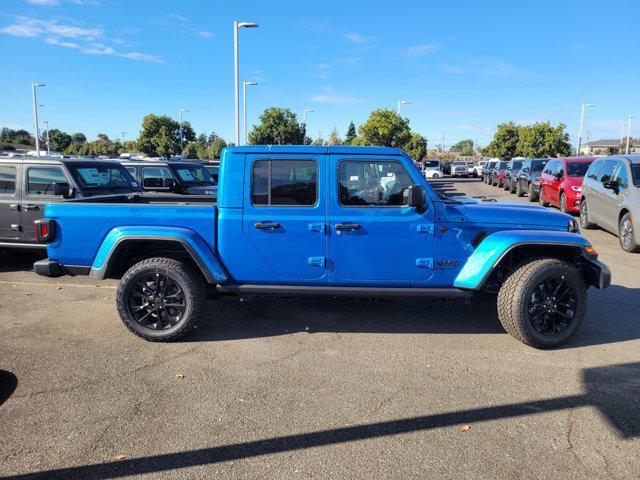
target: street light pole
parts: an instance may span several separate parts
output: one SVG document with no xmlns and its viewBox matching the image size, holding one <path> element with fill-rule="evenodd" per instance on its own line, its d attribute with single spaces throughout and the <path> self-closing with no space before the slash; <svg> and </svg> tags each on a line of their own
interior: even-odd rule
<svg viewBox="0 0 640 480">
<path fill-rule="evenodd" d="M 247 81 L 243 81 L 243 127 L 244 133 L 243 137 L 245 146 L 247 143 L 247 99 L 246 94 L 247 86 L 259 85 L 257 82 Z"/>
<path fill-rule="evenodd" d="M 33 104 L 34 118 L 35 134 L 36 150 L 36 154 L 39 159 L 40 157 L 40 149 L 39 128 L 38 117 L 36 88 L 41 86 L 45 86 L 45 84 L 32 83 Z"/>
<path fill-rule="evenodd" d="M 45 124 L 46 130 L 46 142 L 47 156 L 50 156 L 50 146 L 49 127 L 49 122 L 47 121 L 43 121 L 43 124 Z"/>
<path fill-rule="evenodd" d="M 189 112 L 189 110 L 187 109 L 182 108 L 179 110 L 180 120 L 180 126 L 179 124 L 180 130 L 180 143 L 181 153 L 182 155 L 183 143 L 183 113 L 185 112 Z"/>
<path fill-rule="evenodd" d="M 240 145 L 239 120 L 239 58 L 238 35 L 239 28 L 254 28 L 258 27 L 258 23 L 246 22 L 240 22 L 234 21 L 233 27 L 234 31 L 234 85 L 235 107 L 235 144 Z"/>
<path fill-rule="evenodd" d="M 315 111 L 316 110 L 312 109 L 305 108 L 303 111 L 303 119 L 304 131 L 304 135 L 306 138 L 307 122 L 307 114 Z M 303 143 L 304 145 L 306 141 L 304 137 L 303 139 Z"/>
<path fill-rule="evenodd" d="M 582 104 L 581 110 L 580 127 L 579 126 L 578 142 L 576 154 L 578 157 L 580 154 L 580 150 L 581 146 L 582 136 L 584 120 L 585 109 L 588 108 L 596 106 L 593 104 Z"/>
<path fill-rule="evenodd" d="M 635 118 L 632 116 L 628 116 L 627 134 L 626 145 L 626 149 L 625 154 L 629 155 L 630 143 L 630 136 L 631 122 L 632 118 Z"/>
<path fill-rule="evenodd" d="M 401 105 L 408 104 L 410 104 L 410 102 L 405 100 L 399 100 L 397 106 L 397 115 L 400 116 L 401 110 Z"/>
</svg>

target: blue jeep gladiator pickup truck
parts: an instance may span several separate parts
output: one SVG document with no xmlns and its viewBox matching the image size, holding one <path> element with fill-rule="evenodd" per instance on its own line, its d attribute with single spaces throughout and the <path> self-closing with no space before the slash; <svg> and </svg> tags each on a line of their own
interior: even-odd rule
<svg viewBox="0 0 640 480">
<path fill-rule="evenodd" d="M 40 241 L 47 243 L 48 259 L 35 263 L 35 271 L 42 275 L 87 274 L 97 279 L 122 277 L 117 293 L 117 308 L 122 321 L 134 334 L 151 341 L 167 341 L 183 337 L 195 324 L 205 308 L 207 295 L 251 295 L 380 297 L 471 298 L 478 290 L 497 294 L 497 312 L 502 325 L 513 337 L 536 348 L 560 345 L 577 331 L 585 315 L 588 287 L 605 288 L 610 284 L 610 270 L 597 260 L 596 249 L 580 234 L 575 218 L 533 205 L 499 202 L 482 198 L 450 198 L 433 189 L 407 154 L 398 149 L 374 147 L 250 146 L 227 148 L 222 155 L 218 201 L 209 205 L 185 204 L 86 203 L 82 201 L 46 205 L 46 218 L 36 226 Z"/>
</svg>

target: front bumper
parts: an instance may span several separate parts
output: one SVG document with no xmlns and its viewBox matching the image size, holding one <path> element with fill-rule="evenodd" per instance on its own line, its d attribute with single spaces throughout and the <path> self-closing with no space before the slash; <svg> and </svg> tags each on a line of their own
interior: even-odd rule
<svg viewBox="0 0 640 480">
<path fill-rule="evenodd" d="M 573 192 L 568 193 L 566 198 L 567 210 L 573 212 L 580 212 L 580 206 L 581 192 Z"/>
<path fill-rule="evenodd" d="M 593 286 L 599 289 L 603 289 L 609 287 L 611 283 L 611 272 L 609 268 L 600 261 L 596 260 L 587 259 L 583 268 L 583 276 L 588 286 Z"/>
</svg>

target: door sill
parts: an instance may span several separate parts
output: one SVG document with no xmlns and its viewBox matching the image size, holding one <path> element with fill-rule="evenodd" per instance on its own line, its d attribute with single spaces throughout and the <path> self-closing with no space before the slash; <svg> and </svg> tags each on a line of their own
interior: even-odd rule
<svg viewBox="0 0 640 480">
<path fill-rule="evenodd" d="M 470 298 L 474 294 L 470 291 L 454 288 L 433 288 L 405 287 L 401 288 L 359 287 L 336 287 L 314 286 L 271 285 L 243 284 L 241 285 L 218 285 L 217 290 L 222 293 L 280 295 L 307 296 L 348 297 L 387 298 L 403 297 L 426 298 Z"/>
</svg>

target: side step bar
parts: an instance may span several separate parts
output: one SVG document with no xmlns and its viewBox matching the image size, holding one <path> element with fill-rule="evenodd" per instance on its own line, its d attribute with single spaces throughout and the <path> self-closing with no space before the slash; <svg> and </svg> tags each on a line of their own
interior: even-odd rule
<svg viewBox="0 0 640 480">
<path fill-rule="evenodd" d="M 279 295 L 347 297 L 382 298 L 389 297 L 394 298 L 398 297 L 437 298 L 472 298 L 473 292 L 455 288 L 391 288 L 369 287 L 335 287 L 313 286 L 269 285 L 262 285 L 244 284 L 242 285 L 218 285 L 217 289 L 220 293 Z"/>
</svg>

